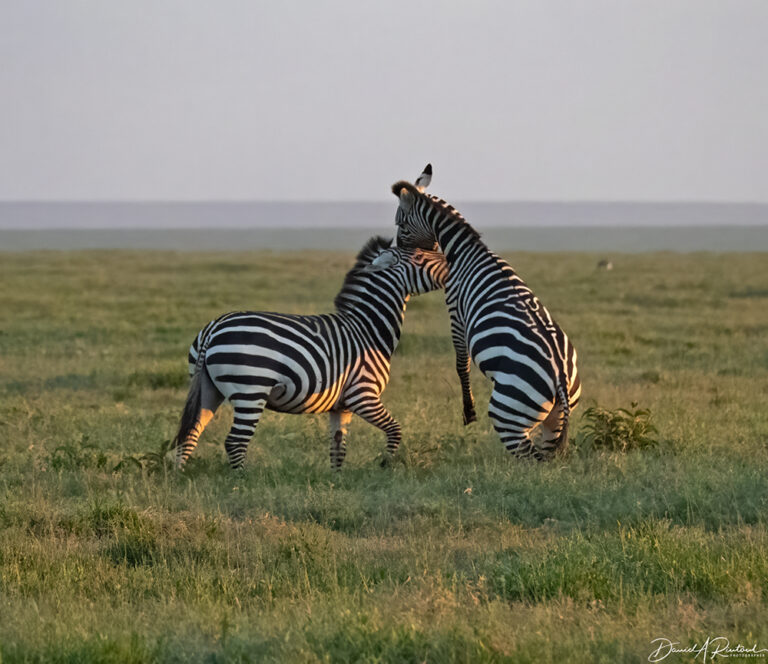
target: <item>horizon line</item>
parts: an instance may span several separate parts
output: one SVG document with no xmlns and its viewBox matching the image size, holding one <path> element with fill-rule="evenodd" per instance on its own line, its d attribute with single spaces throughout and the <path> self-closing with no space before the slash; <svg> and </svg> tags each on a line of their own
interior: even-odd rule
<svg viewBox="0 0 768 664">
<path fill-rule="evenodd" d="M 125 199 L 118 198 L 71 199 L 0 199 L 0 205 L 55 204 L 59 205 L 74 204 L 88 205 L 105 204 L 127 204 L 144 205 L 161 204 L 180 205 L 213 204 L 226 205 L 257 204 L 334 205 L 370 204 L 383 205 L 392 202 L 385 199 L 306 199 L 299 200 L 285 199 L 221 199 L 217 198 L 201 199 Z M 632 199 L 467 199 L 458 201 L 458 205 L 493 204 L 513 205 L 517 204 L 572 205 L 723 205 L 768 206 L 768 201 L 742 200 L 676 199 L 650 199 L 646 200 Z"/>
</svg>

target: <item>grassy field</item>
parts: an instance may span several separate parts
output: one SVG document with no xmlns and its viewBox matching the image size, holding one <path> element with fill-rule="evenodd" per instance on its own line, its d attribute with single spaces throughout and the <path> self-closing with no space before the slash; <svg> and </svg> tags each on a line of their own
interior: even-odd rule
<svg viewBox="0 0 768 664">
<path fill-rule="evenodd" d="M 102 251 L 0 254 L 0 662 L 249 662 L 646 662 L 656 637 L 701 645 L 708 636 L 768 647 L 768 254 L 644 254 L 614 257 L 613 272 L 595 271 L 596 256 L 585 254 L 511 254 L 509 258 L 570 335 L 580 353 L 585 400 L 574 416 L 569 454 L 545 465 L 507 458 L 485 414 L 489 386 L 474 369 L 480 422 L 464 429 L 444 304 L 439 292 L 412 300 L 385 401 L 404 427 L 404 444 L 392 469 L 379 468 L 384 436 L 358 419 L 352 421 L 346 465 L 340 475 L 329 472 L 327 417 L 266 413 L 251 445 L 246 472 L 229 472 L 222 448 L 232 409 L 221 408 L 184 475 L 165 468 L 156 454 L 173 434 L 186 393 L 186 351 L 195 333 L 209 319 L 228 310 L 257 309 L 310 313 L 328 311 L 352 256 L 332 253 L 189 253 Z M 620 453 L 589 449 L 580 417 L 587 406 L 628 407 L 633 402 L 651 410 L 661 442 L 653 449 Z M 670 655 L 665 662 L 692 661 L 692 655 Z"/>
</svg>

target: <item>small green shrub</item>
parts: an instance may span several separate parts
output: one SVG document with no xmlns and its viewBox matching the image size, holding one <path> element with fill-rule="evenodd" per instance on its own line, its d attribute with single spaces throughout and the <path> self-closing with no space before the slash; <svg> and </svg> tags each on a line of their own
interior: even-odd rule
<svg viewBox="0 0 768 664">
<path fill-rule="evenodd" d="M 169 468 L 172 464 L 168 454 L 171 449 L 171 440 L 165 440 L 160 445 L 156 451 L 150 451 L 140 455 L 125 455 L 113 468 L 113 472 L 120 472 L 132 466 L 138 469 L 150 472 L 156 472 Z"/>
<path fill-rule="evenodd" d="M 92 533 L 99 537 L 104 537 L 120 532 L 135 534 L 153 529 L 152 523 L 135 509 L 120 502 L 103 501 L 95 501 L 88 510 L 79 517 L 79 528 L 75 531 Z"/>
<path fill-rule="evenodd" d="M 49 459 L 50 467 L 56 470 L 71 470 L 81 468 L 104 468 L 107 463 L 107 456 L 99 450 L 97 446 L 88 442 L 88 435 L 83 434 L 78 442 L 69 443 L 56 447 Z"/>
<path fill-rule="evenodd" d="M 597 405 L 587 408 L 582 417 L 582 421 L 586 421 L 582 428 L 584 439 L 592 449 L 607 449 L 613 451 L 624 452 L 635 449 L 653 447 L 658 444 L 657 429 L 651 422 L 652 416 L 649 409 L 639 409 L 637 402 L 632 402 L 630 409 L 620 408 L 610 410 Z"/>
</svg>

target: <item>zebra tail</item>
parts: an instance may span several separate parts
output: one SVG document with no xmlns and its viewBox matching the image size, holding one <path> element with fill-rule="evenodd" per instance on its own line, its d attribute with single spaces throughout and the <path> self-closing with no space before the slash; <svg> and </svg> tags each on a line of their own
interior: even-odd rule
<svg viewBox="0 0 768 664">
<path fill-rule="evenodd" d="M 204 363 L 210 337 L 210 333 L 208 337 L 201 343 L 198 349 L 198 355 L 187 398 L 182 414 L 178 431 L 172 443 L 171 447 L 176 448 L 180 447 L 188 437 L 195 427 L 200 413 L 202 398 L 202 372 L 205 371 Z"/>
<path fill-rule="evenodd" d="M 188 395 L 182 414 L 178 431 L 172 443 L 172 448 L 177 448 L 183 444 L 195 427 L 200 412 L 202 389 L 202 372 L 196 369 L 195 373 L 192 378 Z"/>
</svg>

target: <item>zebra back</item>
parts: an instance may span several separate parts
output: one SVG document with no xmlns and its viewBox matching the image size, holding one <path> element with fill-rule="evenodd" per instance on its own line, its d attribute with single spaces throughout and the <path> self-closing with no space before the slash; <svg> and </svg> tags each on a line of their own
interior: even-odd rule
<svg viewBox="0 0 768 664">
<path fill-rule="evenodd" d="M 298 315 L 269 312 L 232 312 L 211 321 L 198 334 L 190 347 L 189 358 L 192 374 L 204 364 L 219 391 L 230 400 L 239 399 L 281 386 L 282 392 L 272 396 L 268 407 L 291 412 L 323 412 L 337 405 L 351 388 L 381 392 L 388 381 L 391 357 L 399 340 L 407 301 L 411 295 L 442 288 L 448 277 L 447 263 L 440 252 L 392 248 L 392 241 L 377 236 L 369 240 L 360 251 L 335 300 L 336 311 L 330 314 Z"/>
</svg>

